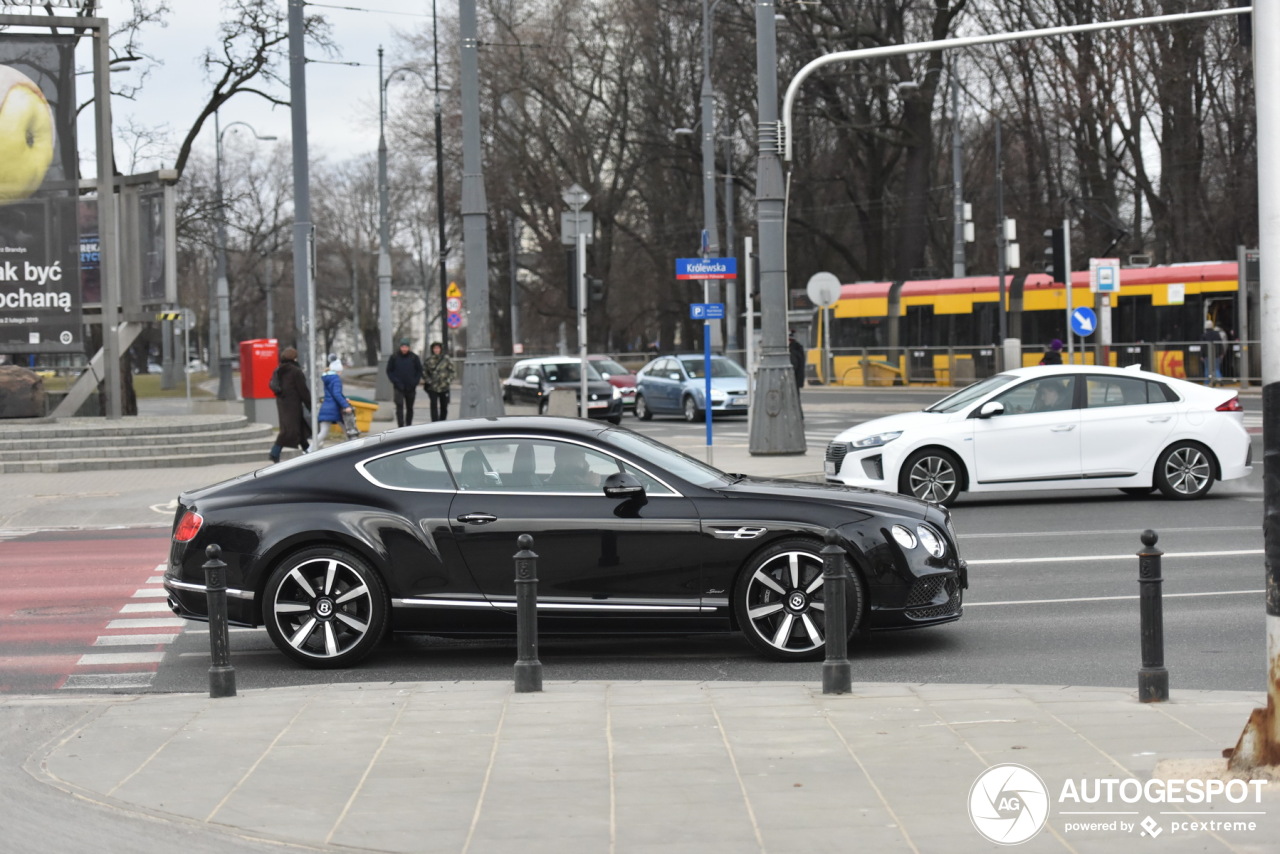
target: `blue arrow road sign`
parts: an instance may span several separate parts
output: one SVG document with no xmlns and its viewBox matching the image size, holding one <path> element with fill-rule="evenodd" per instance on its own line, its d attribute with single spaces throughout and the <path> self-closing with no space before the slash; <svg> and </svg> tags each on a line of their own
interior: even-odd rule
<svg viewBox="0 0 1280 854">
<path fill-rule="evenodd" d="M 1071 328 L 1074 333 L 1081 336 L 1089 336 L 1097 327 L 1097 318 L 1095 313 L 1091 308 L 1085 307 L 1081 307 L 1074 310 L 1071 316 Z"/>
</svg>

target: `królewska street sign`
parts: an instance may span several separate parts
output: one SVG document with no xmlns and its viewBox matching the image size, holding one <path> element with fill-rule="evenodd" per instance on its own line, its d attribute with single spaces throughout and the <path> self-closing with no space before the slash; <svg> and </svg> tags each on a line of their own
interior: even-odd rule
<svg viewBox="0 0 1280 854">
<path fill-rule="evenodd" d="M 676 279 L 681 280 L 724 279 L 736 279 L 737 258 L 684 258 L 676 259 Z"/>
</svg>

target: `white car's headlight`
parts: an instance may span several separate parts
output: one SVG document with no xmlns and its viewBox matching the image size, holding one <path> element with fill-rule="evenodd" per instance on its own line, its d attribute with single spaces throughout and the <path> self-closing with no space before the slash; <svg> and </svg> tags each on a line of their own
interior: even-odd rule
<svg viewBox="0 0 1280 854">
<path fill-rule="evenodd" d="M 612 399 L 616 400 L 621 398 L 622 396 L 621 390 L 617 387 L 615 385 L 612 389 Z"/>
<path fill-rule="evenodd" d="M 911 549 L 915 547 L 917 543 L 916 536 L 907 528 L 901 525 L 894 525 L 891 529 L 891 534 L 900 546 L 905 549 Z"/>
<path fill-rule="evenodd" d="M 942 558 L 946 553 L 946 545 L 942 538 L 930 527 L 924 524 L 917 526 L 916 530 L 920 543 L 930 554 L 936 558 Z"/>
<path fill-rule="evenodd" d="M 855 449 L 876 447 L 881 446 L 900 437 L 903 431 L 894 431 L 877 434 L 856 439 L 850 442 L 851 447 Z"/>
</svg>

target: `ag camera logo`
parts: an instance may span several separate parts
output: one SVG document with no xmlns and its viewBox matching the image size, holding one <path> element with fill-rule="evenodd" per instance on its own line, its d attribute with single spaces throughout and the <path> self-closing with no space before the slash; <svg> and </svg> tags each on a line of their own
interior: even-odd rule
<svg viewBox="0 0 1280 854">
<path fill-rule="evenodd" d="M 1035 772 L 1023 766 L 1009 763 L 993 766 L 978 776 L 970 790 L 968 809 L 972 824 L 983 837 L 997 844 L 1012 845 L 1023 843 L 1038 834 L 1047 821 L 1049 813 L 1049 797 L 1046 785 Z"/>
</svg>

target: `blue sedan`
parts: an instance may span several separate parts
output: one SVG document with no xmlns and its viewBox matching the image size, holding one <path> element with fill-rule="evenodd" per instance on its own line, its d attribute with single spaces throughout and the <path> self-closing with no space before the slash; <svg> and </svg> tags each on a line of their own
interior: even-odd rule
<svg viewBox="0 0 1280 854">
<path fill-rule="evenodd" d="M 642 420 L 650 420 L 654 414 L 682 415 L 686 421 L 693 422 L 703 418 L 706 409 L 704 356 L 700 354 L 662 356 L 656 358 L 638 372 L 634 412 Z M 711 356 L 711 412 L 725 414 L 746 414 L 748 410 L 748 374 L 738 363 L 724 356 Z"/>
</svg>

